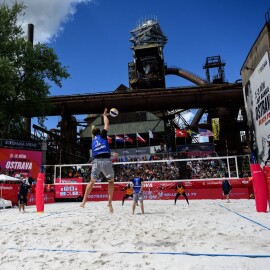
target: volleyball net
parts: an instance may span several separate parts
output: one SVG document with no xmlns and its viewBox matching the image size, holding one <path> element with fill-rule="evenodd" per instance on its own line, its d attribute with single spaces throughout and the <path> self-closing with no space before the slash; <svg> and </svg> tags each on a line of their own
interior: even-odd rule
<svg viewBox="0 0 270 270">
<path fill-rule="evenodd" d="M 248 179 L 250 175 L 249 166 L 249 156 L 227 156 L 225 157 L 212 157 L 198 158 L 178 159 L 146 160 L 145 156 L 142 160 L 137 160 L 122 162 L 113 162 L 115 175 L 114 194 L 114 200 L 121 200 L 125 194 L 125 186 L 135 175 L 137 169 L 141 172 L 140 177 L 144 180 L 143 187 L 144 199 L 156 200 L 175 199 L 177 182 L 182 182 L 186 187 L 186 193 L 189 198 L 196 199 L 220 199 L 222 196 L 221 185 L 224 178 L 229 179 L 233 187 L 233 194 L 232 198 L 249 198 L 252 188 Z M 90 181 L 92 163 L 86 164 L 72 164 L 50 165 L 44 166 L 45 170 L 45 184 L 53 184 L 56 199 L 74 199 L 81 200 L 86 186 Z M 108 186 L 107 179 L 101 174 L 94 185 L 91 193 L 88 197 L 89 200 L 98 201 L 108 199 Z"/>
<path fill-rule="evenodd" d="M 207 157 L 201 158 L 176 159 L 148 160 L 143 159 L 123 162 L 114 162 L 113 164 L 115 175 L 115 182 L 127 182 L 134 176 L 135 170 L 139 169 L 141 172 L 141 177 L 145 181 L 185 181 L 183 180 L 194 181 L 221 179 L 227 178 L 230 179 L 237 179 L 250 176 L 249 155 L 243 155 L 241 156 Z M 90 181 L 92 163 L 88 163 L 86 164 L 72 164 L 50 165 L 45 165 L 45 182 L 57 185 L 58 184 L 62 183 L 63 179 L 67 184 L 68 180 L 80 178 L 82 183 L 85 184 Z M 97 181 L 98 182 L 106 182 L 107 180 L 101 173 Z"/>
</svg>

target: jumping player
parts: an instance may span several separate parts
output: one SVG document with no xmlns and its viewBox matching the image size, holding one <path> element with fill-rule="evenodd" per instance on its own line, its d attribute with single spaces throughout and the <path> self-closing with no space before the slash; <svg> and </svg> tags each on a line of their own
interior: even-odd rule
<svg viewBox="0 0 270 270">
<path fill-rule="evenodd" d="M 176 192 L 175 203 L 174 203 L 176 206 L 176 202 L 179 196 L 182 195 L 184 196 L 187 202 L 188 205 L 189 203 L 189 202 L 185 192 L 186 189 L 183 183 L 179 182 L 176 187 Z"/>
<path fill-rule="evenodd" d="M 92 141 L 92 151 L 94 160 L 93 160 L 92 164 L 91 179 L 86 188 L 83 200 L 80 207 L 84 208 L 88 197 L 95 183 L 99 176 L 101 171 L 108 180 L 108 203 L 109 211 L 113 214 L 112 199 L 114 191 L 114 172 L 112 162 L 110 159 L 111 153 L 108 142 L 107 138 L 107 134 L 109 127 L 109 120 L 107 116 L 107 107 L 104 111 L 103 115 L 104 127 L 102 131 L 98 128 L 94 128 L 92 131 L 94 137 Z"/>
<path fill-rule="evenodd" d="M 133 190 L 134 188 L 133 198 L 132 213 L 134 216 L 136 205 L 140 200 L 141 211 L 143 215 L 144 214 L 143 193 L 142 194 L 143 188 L 143 180 L 140 176 L 140 170 L 136 170 L 136 172 L 135 176 L 131 181 L 133 184 Z"/>
</svg>

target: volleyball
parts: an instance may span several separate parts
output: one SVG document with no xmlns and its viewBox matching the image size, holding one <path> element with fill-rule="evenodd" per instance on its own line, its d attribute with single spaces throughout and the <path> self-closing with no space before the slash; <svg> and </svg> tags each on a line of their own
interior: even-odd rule
<svg viewBox="0 0 270 270">
<path fill-rule="evenodd" d="M 118 116 L 119 112 L 116 108 L 111 108 L 110 110 L 110 114 L 113 118 L 114 117 Z"/>
</svg>

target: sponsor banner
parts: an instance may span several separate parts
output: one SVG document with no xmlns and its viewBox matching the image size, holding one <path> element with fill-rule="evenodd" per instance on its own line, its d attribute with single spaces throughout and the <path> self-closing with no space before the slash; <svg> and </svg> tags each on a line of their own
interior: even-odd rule
<svg viewBox="0 0 270 270">
<path fill-rule="evenodd" d="M 0 190 L 1 198 L 2 198 L 6 200 L 10 200 L 11 201 L 13 206 L 18 204 L 18 196 L 19 188 L 20 184 L 7 184 L 1 183 L 0 186 L 1 192 Z"/>
<path fill-rule="evenodd" d="M 187 196 L 191 199 L 222 199 L 222 187 L 221 189 L 222 180 L 214 180 L 212 181 L 185 181 L 183 182 L 187 189 L 186 192 Z M 146 200 L 165 200 L 174 199 L 176 194 L 175 188 L 178 182 L 169 181 L 167 182 L 144 182 L 144 189 L 143 193 Z M 237 179 L 229 180 L 232 185 L 233 189 L 230 195 L 230 198 L 235 199 L 248 199 L 250 194 L 249 195 L 250 182 L 246 178 Z M 99 183 L 94 185 L 92 192 L 88 197 L 88 201 L 103 201 L 108 200 L 108 183 Z M 126 183 L 115 183 L 115 189 L 113 197 L 113 200 L 121 200 L 125 194 L 125 189 Z"/>
<path fill-rule="evenodd" d="M 211 189 L 187 189 L 186 193 L 189 199 L 222 199 L 222 192 L 221 188 L 213 188 Z M 176 195 L 175 189 L 169 189 L 167 190 L 147 190 L 143 191 L 145 201 L 146 200 L 174 200 Z M 249 199 L 249 193 L 247 188 L 234 188 L 230 194 L 230 199 Z M 107 190 L 105 191 L 93 191 L 88 197 L 88 201 L 104 201 L 108 200 L 108 194 Z M 121 201 L 125 195 L 125 191 L 115 191 L 113 197 L 113 201 Z M 179 199 L 184 199 L 183 196 L 180 196 Z"/>
<path fill-rule="evenodd" d="M 247 114 L 248 124 L 251 130 L 254 134 L 254 142 L 252 145 L 254 151 L 255 151 L 258 158 L 258 163 L 263 167 L 268 155 L 268 150 L 267 139 L 270 138 L 270 77 L 269 75 L 270 73 L 269 56 L 267 51 L 250 77 L 248 81 L 243 88 L 245 106 Z"/>
<path fill-rule="evenodd" d="M 42 162 L 42 152 L 40 151 L 35 151 L 15 149 L 0 148 L 0 166 L 2 170 L 3 171 L 7 171 L 9 176 L 10 175 L 14 177 L 17 175 L 22 175 L 25 177 L 30 177 L 37 178 L 37 174 L 39 173 L 41 164 Z"/>
<path fill-rule="evenodd" d="M 78 183 L 82 183 L 83 182 L 82 178 L 78 177 L 80 178 L 68 178 L 56 179 L 56 183 L 61 183 L 61 185 L 55 185 L 55 198 L 57 199 L 61 199 L 76 198 L 80 196 L 83 197 L 83 185 L 78 185 Z M 65 185 L 65 183 L 67 184 L 69 185 Z"/>
<path fill-rule="evenodd" d="M 1 183 L 0 186 L 0 193 L 2 198 L 6 200 L 10 200 L 11 201 L 13 206 L 16 205 L 18 205 L 18 196 L 20 184 L 15 184 L 9 183 L 11 184 Z M 35 185 L 32 185 L 30 191 L 27 196 L 27 205 L 34 205 L 36 200 L 34 190 L 35 192 Z M 53 203 L 54 201 L 54 192 L 45 192 L 44 195 L 44 203 Z"/>
<path fill-rule="evenodd" d="M 55 202 L 55 197 L 53 192 L 47 193 L 45 191 L 44 196 L 44 204 L 53 203 Z M 27 198 L 27 206 L 34 205 L 36 204 L 36 193 L 28 193 Z"/>
<path fill-rule="evenodd" d="M 5 147 L 16 148 L 34 150 L 41 150 L 41 146 L 40 143 L 31 141 L 27 141 L 13 140 L 2 140 L 2 146 Z"/>
</svg>

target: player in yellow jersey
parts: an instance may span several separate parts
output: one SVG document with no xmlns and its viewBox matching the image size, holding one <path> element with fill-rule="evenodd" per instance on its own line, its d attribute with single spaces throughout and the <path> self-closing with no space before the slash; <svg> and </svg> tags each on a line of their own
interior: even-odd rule
<svg viewBox="0 0 270 270">
<path fill-rule="evenodd" d="M 184 196 L 187 202 L 188 205 L 189 203 L 187 196 L 185 192 L 186 189 L 183 183 L 179 182 L 178 184 L 177 182 L 176 191 L 175 204 L 176 206 L 176 202 L 179 196 L 182 195 Z"/>
</svg>

